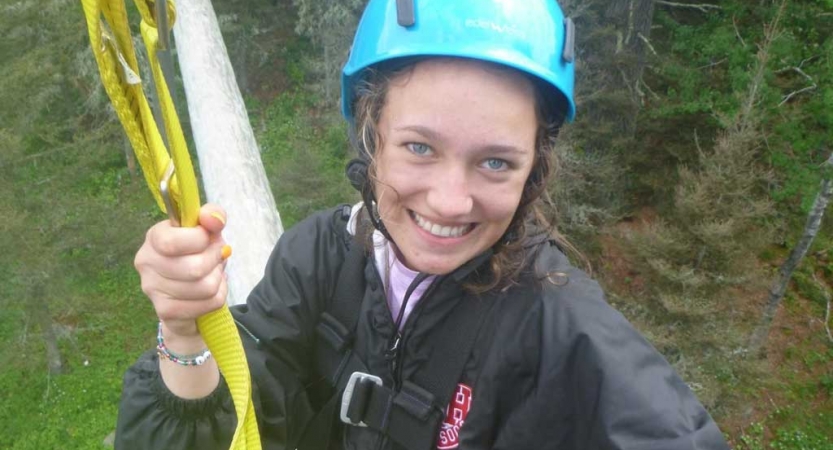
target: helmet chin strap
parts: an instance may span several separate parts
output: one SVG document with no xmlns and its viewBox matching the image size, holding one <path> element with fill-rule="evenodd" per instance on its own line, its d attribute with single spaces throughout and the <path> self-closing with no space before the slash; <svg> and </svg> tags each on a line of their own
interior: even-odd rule
<svg viewBox="0 0 833 450">
<path fill-rule="evenodd" d="M 364 158 L 360 157 L 350 160 L 346 167 L 346 174 L 352 186 L 360 193 L 365 206 L 367 209 L 370 220 L 374 227 L 381 232 L 388 241 L 393 242 L 393 241 L 382 221 L 378 210 L 378 206 L 375 200 L 372 185 L 368 179 L 368 161 Z"/>
</svg>

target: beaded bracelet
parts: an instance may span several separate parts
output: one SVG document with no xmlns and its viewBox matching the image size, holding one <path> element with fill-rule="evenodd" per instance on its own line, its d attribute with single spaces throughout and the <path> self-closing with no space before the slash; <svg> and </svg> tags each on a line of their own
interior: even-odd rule
<svg viewBox="0 0 833 450">
<path fill-rule="evenodd" d="M 199 353 L 188 355 L 178 355 L 170 351 L 165 345 L 162 330 L 162 324 L 160 320 L 158 327 L 157 340 L 157 352 L 160 357 L 163 357 L 177 364 L 185 366 L 199 366 L 205 363 L 211 356 L 211 351 L 206 349 Z"/>
</svg>

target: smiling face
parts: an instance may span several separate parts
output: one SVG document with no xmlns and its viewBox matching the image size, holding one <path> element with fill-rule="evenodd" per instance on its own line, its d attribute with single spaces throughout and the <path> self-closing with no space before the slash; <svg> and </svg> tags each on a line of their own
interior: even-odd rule
<svg viewBox="0 0 833 450">
<path fill-rule="evenodd" d="M 413 270 L 434 274 L 449 273 L 496 243 L 505 233 L 513 218 L 535 159 L 537 120 L 533 86 L 525 77 L 513 71 L 478 61 L 457 59 L 430 59 L 418 63 L 411 69 L 391 80 L 378 124 L 381 146 L 376 153 L 376 179 L 374 189 L 381 217 L 405 264 Z"/>
</svg>

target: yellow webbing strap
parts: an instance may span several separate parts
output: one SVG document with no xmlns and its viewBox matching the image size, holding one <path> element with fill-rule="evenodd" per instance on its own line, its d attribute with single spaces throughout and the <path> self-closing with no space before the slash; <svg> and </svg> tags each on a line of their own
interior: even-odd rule
<svg viewBox="0 0 833 450">
<path fill-rule="evenodd" d="M 171 152 L 169 156 L 142 87 L 137 60 L 129 27 L 124 0 L 81 0 L 86 18 L 92 49 L 98 64 L 104 87 L 122 124 L 142 168 L 147 182 L 160 208 L 167 211 L 158 188 L 172 157 L 175 168 L 175 175 L 170 184 L 171 198 L 178 207 L 182 226 L 197 226 L 200 206 L 198 186 L 182 130 L 156 54 L 158 35 L 153 14 L 155 4 L 153 0 L 134 0 L 142 17 L 141 33 L 148 52 L 151 71 L 157 91 Z M 223 307 L 196 320 L 201 333 L 228 385 L 236 411 L 237 424 L 230 450 L 261 450 L 260 438 L 251 395 L 251 379 L 246 358 L 238 332 L 228 307 Z M 173 2 L 169 0 L 168 7 L 169 24 L 173 25 L 175 14 Z"/>
</svg>

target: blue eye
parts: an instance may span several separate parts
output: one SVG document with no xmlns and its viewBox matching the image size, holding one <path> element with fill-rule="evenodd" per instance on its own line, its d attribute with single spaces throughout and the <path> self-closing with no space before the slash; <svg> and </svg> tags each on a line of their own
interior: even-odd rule
<svg viewBox="0 0 833 450">
<path fill-rule="evenodd" d="M 420 143 L 409 143 L 405 145 L 408 149 L 408 150 L 415 154 L 420 156 L 429 154 L 432 150 L 430 146 Z"/>
<path fill-rule="evenodd" d="M 494 158 L 490 158 L 484 161 L 484 165 L 487 169 L 495 171 L 499 171 L 504 170 L 508 168 L 508 164 L 505 160 Z"/>
</svg>

